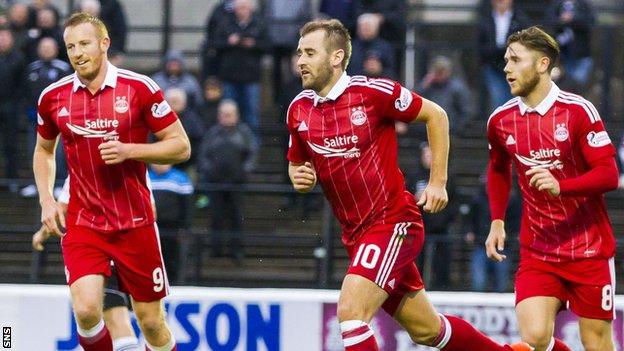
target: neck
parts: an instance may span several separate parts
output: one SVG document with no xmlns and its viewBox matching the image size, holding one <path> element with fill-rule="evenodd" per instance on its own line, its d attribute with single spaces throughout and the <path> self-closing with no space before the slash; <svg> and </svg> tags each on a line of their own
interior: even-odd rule
<svg viewBox="0 0 624 351">
<path fill-rule="evenodd" d="M 108 68 L 108 62 L 105 60 L 103 60 L 98 73 L 92 80 L 87 80 L 83 78 L 79 77 L 82 83 L 86 85 L 87 89 L 94 95 L 101 87 L 104 82 Z"/>
<path fill-rule="evenodd" d="M 552 86 L 552 82 L 549 75 L 543 75 L 536 87 L 526 96 L 522 97 L 522 101 L 529 107 L 534 108 L 541 102 L 545 99 L 549 92 Z"/>
<path fill-rule="evenodd" d="M 335 85 L 342 75 L 342 73 L 345 71 L 341 70 L 334 70 L 334 72 L 331 78 L 322 90 L 318 91 L 317 93 L 319 96 L 326 97 L 330 91 Z"/>
</svg>

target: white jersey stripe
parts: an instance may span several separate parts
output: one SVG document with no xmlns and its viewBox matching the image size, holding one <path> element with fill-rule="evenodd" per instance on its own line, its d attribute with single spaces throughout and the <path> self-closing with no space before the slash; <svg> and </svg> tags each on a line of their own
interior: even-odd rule
<svg viewBox="0 0 624 351">
<path fill-rule="evenodd" d="M 38 101 L 38 105 L 40 104 L 43 97 L 46 94 L 50 91 L 58 87 L 71 83 L 73 80 L 73 75 L 69 75 L 63 78 L 62 78 L 56 82 L 51 84 L 42 91 L 39 97 Z"/>
<path fill-rule="evenodd" d="M 164 259 L 162 254 L 162 250 L 159 231 L 156 221 L 153 224 L 155 231 L 155 235 L 158 246 L 159 253 L 160 257 L 160 266 L 162 269 L 163 276 L 164 280 L 164 286 L 166 295 L 169 295 L 169 286 L 170 288 L 168 277 L 166 270 Z"/>
<path fill-rule="evenodd" d="M 571 104 L 575 104 L 583 107 L 586 112 L 592 123 L 594 123 L 600 119 L 599 114 L 591 102 L 583 99 L 580 99 L 576 97 L 563 94 L 560 94 L 557 99 L 559 101 L 565 103 Z"/>
<path fill-rule="evenodd" d="M 159 90 L 160 90 L 160 88 L 156 82 L 149 77 L 145 75 L 139 74 L 135 72 L 130 71 L 123 69 L 119 69 L 117 74 L 124 76 L 124 77 L 133 79 L 138 80 L 142 82 L 147 86 L 149 87 L 152 92 L 153 93 L 154 93 Z"/>
<path fill-rule="evenodd" d="M 380 265 L 377 275 L 375 279 L 375 283 L 379 285 L 383 269 L 385 266 L 387 261 L 390 254 L 390 250 L 387 248 L 390 248 L 393 244 L 396 239 L 400 223 L 396 223 L 398 224 L 395 224 L 394 230 L 384 254 L 384 256 Z M 357 262 L 357 257 L 356 260 Z"/>
<path fill-rule="evenodd" d="M 517 97 L 508 101 L 508 102 L 501 106 L 495 109 L 489 117 L 487 123 L 488 126 L 490 122 L 490 121 L 494 116 L 503 111 L 511 108 L 518 105 L 521 98 Z"/>
<path fill-rule="evenodd" d="M 306 97 L 313 99 L 315 93 L 311 90 L 305 90 L 301 92 L 300 92 L 291 102 L 288 107 L 286 117 L 286 123 L 288 123 L 288 116 L 290 112 L 290 110 L 294 102 L 303 98 Z"/>
<path fill-rule="evenodd" d="M 363 341 L 374 335 L 374 333 L 372 329 L 370 329 L 364 333 L 363 334 L 344 339 L 343 340 L 344 346 L 347 347 L 355 345 L 362 342 Z"/>
<path fill-rule="evenodd" d="M 611 296 L 612 300 L 613 300 L 611 305 L 615 307 L 616 289 L 616 278 L 614 262 L 614 258 L 612 256 L 608 261 L 611 280 Z M 615 308 L 613 307 L 613 319 L 617 319 L 616 318 Z"/>
<path fill-rule="evenodd" d="M 392 93 L 392 91 L 378 86 L 368 84 L 364 84 L 356 82 L 353 82 L 348 85 L 350 86 L 363 86 L 372 88 L 383 92 L 391 95 Z"/>
<path fill-rule="evenodd" d="M 402 244 L 407 233 L 407 229 L 412 223 L 404 223 L 399 229 L 399 234 L 396 243 L 398 244 L 395 249 L 393 255 L 390 260 L 384 276 L 382 276 L 381 287 L 383 288 L 386 284 L 389 278 L 393 268 L 399 255 Z"/>
</svg>

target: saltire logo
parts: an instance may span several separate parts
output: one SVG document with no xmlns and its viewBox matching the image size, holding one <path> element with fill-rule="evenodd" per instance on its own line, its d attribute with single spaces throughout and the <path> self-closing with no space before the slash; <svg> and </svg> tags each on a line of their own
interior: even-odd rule
<svg viewBox="0 0 624 351">
<path fill-rule="evenodd" d="M 553 160 L 542 160 L 531 158 L 526 157 L 518 154 L 514 154 L 520 163 L 531 168 L 559 169 L 563 169 L 563 164 L 559 159 Z"/>
<path fill-rule="evenodd" d="M 74 133 L 82 136 L 86 138 L 102 138 L 106 140 L 118 140 L 118 134 L 116 130 L 109 131 L 103 130 L 97 130 L 84 127 L 67 123 L 67 127 Z"/>
<path fill-rule="evenodd" d="M 336 157 L 342 157 L 347 158 L 360 157 L 360 150 L 354 146 L 350 149 L 344 148 L 333 148 L 312 143 L 310 141 L 306 141 L 312 150 L 318 154 L 322 155 L 327 158 Z"/>
</svg>

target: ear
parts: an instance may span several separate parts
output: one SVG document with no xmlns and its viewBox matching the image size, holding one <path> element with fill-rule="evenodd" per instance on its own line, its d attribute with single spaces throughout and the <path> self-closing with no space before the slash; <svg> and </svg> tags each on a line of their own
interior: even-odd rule
<svg viewBox="0 0 624 351">
<path fill-rule="evenodd" d="M 331 65 L 335 67 L 336 66 L 341 66 L 342 63 L 345 57 L 345 51 L 341 49 L 337 49 L 331 54 L 330 61 Z"/>
<path fill-rule="evenodd" d="M 538 58 L 537 65 L 537 70 L 539 74 L 543 74 L 549 71 L 548 70 L 548 69 L 551 62 L 550 58 L 549 58 L 546 56 L 542 56 Z"/>
<path fill-rule="evenodd" d="M 111 38 L 105 37 L 100 40 L 100 49 L 104 52 L 108 51 L 108 50 L 110 46 L 110 39 Z"/>
</svg>

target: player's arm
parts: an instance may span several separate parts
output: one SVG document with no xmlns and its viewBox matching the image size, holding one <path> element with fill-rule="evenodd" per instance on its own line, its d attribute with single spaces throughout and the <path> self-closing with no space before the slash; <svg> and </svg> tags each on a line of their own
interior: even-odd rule
<svg viewBox="0 0 624 351">
<path fill-rule="evenodd" d="M 99 147 L 102 159 L 109 165 L 122 163 L 126 160 L 132 160 L 141 161 L 146 163 L 165 164 L 175 164 L 188 160 L 191 152 L 189 139 L 180 121 L 177 120 L 158 132 L 154 133 L 158 141 L 154 143 L 123 143 L 119 141 L 110 141 L 100 144 Z"/>
<path fill-rule="evenodd" d="M 506 235 L 504 225 L 505 215 L 512 184 L 512 176 L 511 161 L 508 155 L 495 139 L 493 130 L 488 125 L 488 136 L 490 149 L 489 154 L 489 161 L 487 169 L 487 193 L 491 215 L 491 224 L 490 231 L 485 243 L 486 251 L 489 258 L 494 260 L 500 262 L 507 257 L 499 252 L 504 250 Z"/>
<path fill-rule="evenodd" d="M 293 186 L 296 191 L 302 193 L 306 193 L 312 190 L 316 184 L 317 179 L 315 170 L 310 162 L 306 161 L 307 162 L 289 162 L 288 173 Z"/>
<path fill-rule="evenodd" d="M 65 227 L 65 217 L 62 207 L 58 204 L 54 198 L 52 190 L 55 179 L 55 172 L 56 168 L 55 159 L 55 151 L 58 140 L 58 137 L 53 139 L 46 139 L 38 134 L 33 159 L 33 172 L 39 195 L 39 199 L 42 210 L 41 217 L 41 222 L 51 234 L 62 236 L 60 226 Z"/>
<path fill-rule="evenodd" d="M 440 211 L 445 208 L 448 202 L 448 195 L 446 189 L 448 166 L 449 140 L 449 124 L 447 114 L 440 106 L 429 100 L 422 98 L 422 106 L 415 120 L 426 123 L 429 146 L 431 147 L 432 159 L 429 182 L 418 202 L 418 205 L 424 205 L 423 209 L 427 212 L 435 213 Z"/>
</svg>

